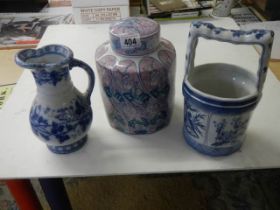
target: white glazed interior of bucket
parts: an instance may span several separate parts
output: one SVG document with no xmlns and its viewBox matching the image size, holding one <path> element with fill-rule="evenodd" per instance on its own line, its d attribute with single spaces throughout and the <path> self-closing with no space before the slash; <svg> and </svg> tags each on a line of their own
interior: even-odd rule
<svg viewBox="0 0 280 210">
<path fill-rule="evenodd" d="M 257 94 L 257 81 L 256 76 L 244 69 L 234 65 L 219 63 L 213 63 L 197 66 L 190 72 L 188 78 L 188 82 L 192 87 L 192 89 L 197 90 L 211 97 L 212 96 L 227 99 L 235 99 L 246 98 Z"/>
</svg>

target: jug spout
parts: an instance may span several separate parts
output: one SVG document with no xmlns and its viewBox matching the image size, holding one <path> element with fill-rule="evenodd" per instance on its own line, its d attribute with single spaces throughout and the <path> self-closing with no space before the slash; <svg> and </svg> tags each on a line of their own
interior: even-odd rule
<svg viewBox="0 0 280 210">
<path fill-rule="evenodd" d="M 31 69 L 33 75 L 35 80 L 38 87 L 51 88 L 55 87 L 61 82 L 65 83 L 61 86 L 66 87 L 70 80 L 69 73 L 69 67 L 70 63 L 73 58 L 73 52 L 67 47 L 60 45 L 50 45 L 37 49 L 29 49 L 23 50 L 18 53 L 15 58 L 15 62 L 20 66 L 24 68 Z"/>
<path fill-rule="evenodd" d="M 15 62 L 20 66 L 24 68 L 33 69 L 51 69 L 68 64 L 73 57 L 73 53 L 72 50 L 65 46 L 61 45 L 50 45 L 37 49 L 29 49 L 23 50 L 16 54 L 15 58 Z"/>
</svg>

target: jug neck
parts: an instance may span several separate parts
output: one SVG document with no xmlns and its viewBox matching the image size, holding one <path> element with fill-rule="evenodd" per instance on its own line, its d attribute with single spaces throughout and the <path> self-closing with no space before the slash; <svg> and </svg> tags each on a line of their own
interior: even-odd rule
<svg viewBox="0 0 280 210">
<path fill-rule="evenodd" d="M 56 66 L 55 68 L 51 68 L 33 69 L 32 72 L 34 78 L 37 86 L 37 91 L 39 94 L 52 95 L 56 95 L 61 94 L 70 90 L 74 87 L 73 86 L 70 76 L 69 71 L 69 65 L 65 65 L 63 66 Z"/>
</svg>

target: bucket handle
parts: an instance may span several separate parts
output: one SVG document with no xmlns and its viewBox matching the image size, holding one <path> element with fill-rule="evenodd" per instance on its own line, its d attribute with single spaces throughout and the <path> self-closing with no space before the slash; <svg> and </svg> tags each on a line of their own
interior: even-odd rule
<svg viewBox="0 0 280 210">
<path fill-rule="evenodd" d="M 224 42 L 228 42 L 233 44 L 260 45 L 262 49 L 261 55 L 259 61 L 259 65 L 257 73 L 257 88 L 258 92 L 262 92 L 264 82 L 266 77 L 268 63 L 270 56 L 273 42 L 274 32 L 270 30 L 252 30 L 248 31 L 238 30 L 230 30 L 214 26 L 213 24 L 205 22 L 198 21 L 191 23 L 188 39 L 186 56 L 185 73 L 184 82 L 188 77 L 190 70 L 194 69 L 194 64 L 195 52 L 199 37 L 202 37 L 206 39 L 210 39 Z"/>
<path fill-rule="evenodd" d="M 92 69 L 89 65 L 82 61 L 78 59 L 74 58 L 73 57 L 70 63 L 70 69 L 72 69 L 74 67 L 79 67 L 84 70 L 85 70 L 88 76 L 89 80 L 88 88 L 87 89 L 85 93 L 85 96 L 88 103 L 91 104 L 90 98 L 93 91 L 93 90 L 95 83 L 95 77 L 94 73 Z"/>
</svg>

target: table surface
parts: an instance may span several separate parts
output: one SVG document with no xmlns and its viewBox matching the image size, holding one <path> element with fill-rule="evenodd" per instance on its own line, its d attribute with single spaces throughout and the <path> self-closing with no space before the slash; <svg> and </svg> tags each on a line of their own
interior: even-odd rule
<svg viewBox="0 0 280 210">
<path fill-rule="evenodd" d="M 164 129 L 151 135 L 126 135 L 110 127 L 106 117 L 100 93 L 98 78 L 91 100 L 94 116 L 87 143 L 80 151 L 67 155 L 57 155 L 50 152 L 45 145 L 34 136 L 30 128 L 28 118 L 30 106 L 36 93 L 36 87 L 31 74 L 29 70 L 25 70 L 18 82 L 12 95 L 4 108 L 0 111 L 0 131 L 1 135 L 0 158 L 0 178 L 64 177 L 112 175 L 121 174 L 132 174 L 190 172 L 269 168 L 280 167 L 280 148 L 279 133 L 280 123 L 280 112 L 279 83 L 274 75 L 269 70 L 263 93 L 263 98 L 255 110 L 247 132 L 247 138 L 241 150 L 232 155 L 226 157 L 212 158 L 198 153 L 185 144 L 182 134 L 183 116 L 183 97 L 181 88 L 184 71 L 184 63 L 189 22 L 168 22 L 161 24 L 161 35 L 173 42 L 177 52 L 177 62 L 174 112 L 170 125 Z M 75 57 L 85 61 L 95 69 L 94 54 L 96 47 L 108 39 L 108 24 L 98 25 L 61 25 L 49 27 L 42 40 L 40 46 L 48 44 L 63 44 L 69 46 L 74 52 Z M 195 61 L 195 65 L 212 62 L 222 62 L 236 64 L 256 73 L 259 57 L 252 46 L 236 45 L 201 39 L 198 44 Z M 84 72 L 77 70 L 71 71 L 72 78 L 76 86 L 82 90 L 86 88 L 87 77 Z M 234 22 L 228 18 L 212 21 L 215 25 L 230 28 L 237 28 Z"/>
</svg>

